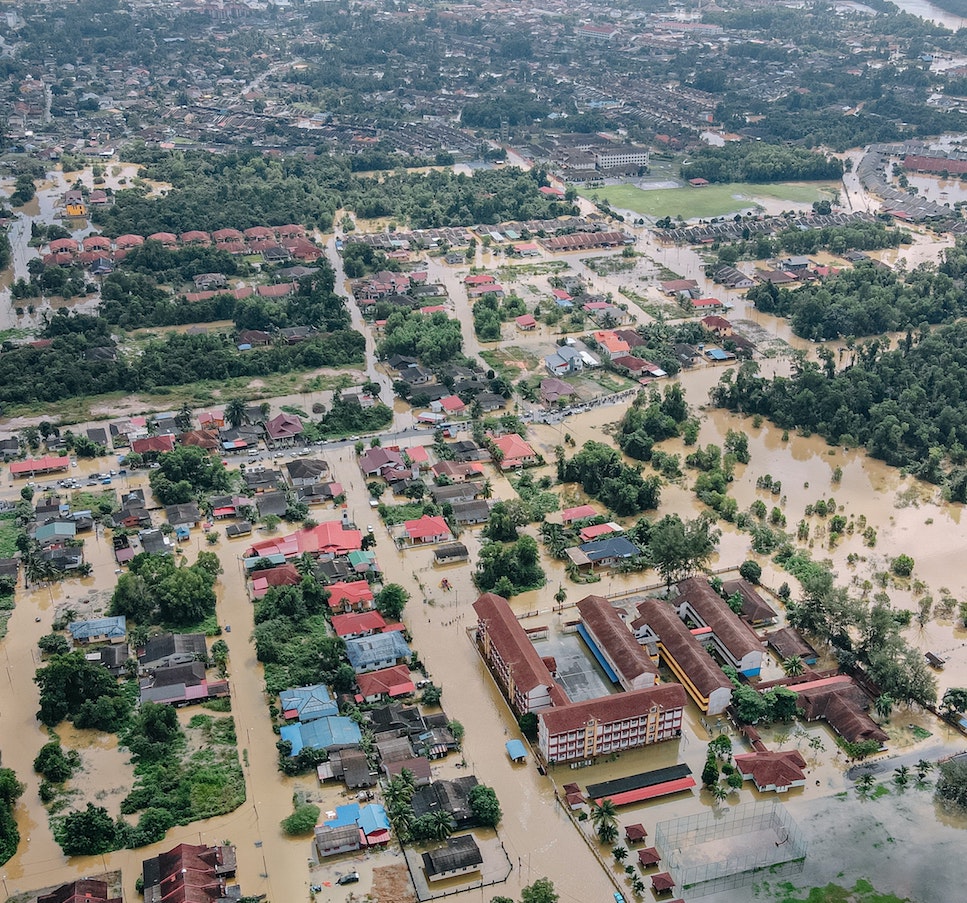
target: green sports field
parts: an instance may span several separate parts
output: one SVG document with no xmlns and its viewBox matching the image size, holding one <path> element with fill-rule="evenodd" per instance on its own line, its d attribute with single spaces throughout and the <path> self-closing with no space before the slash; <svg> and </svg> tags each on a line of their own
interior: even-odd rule
<svg viewBox="0 0 967 903">
<path fill-rule="evenodd" d="M 791 183 L 750 184 L 744 183 L 713 184 L 698 188 L 690 186 L 649 190 L 643 190 L 631 185 L 615 185 L 583 191 L 582 195 L 591 200 L 607 200 L 612 207 L 621 210 L 630 210 L 639 215 L 655 219 L 680 216 L 686 220 L 724 216 L 735 213 L 757 204 L 759 200 L 787 201 L 791 203 L 808 203 L 828 197 L 838 189 L 839 183 L 826 182 L 806 183 Z"/>
</svg>

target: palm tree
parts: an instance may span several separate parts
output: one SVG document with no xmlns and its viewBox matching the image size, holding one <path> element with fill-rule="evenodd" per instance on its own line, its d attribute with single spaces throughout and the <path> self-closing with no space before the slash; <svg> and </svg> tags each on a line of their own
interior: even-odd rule
<svg viewBox="0 0 967 903">
<path fill-rule="evenodd" d="M 612 854 L 616 862 L 622 862 L 628 857 L 628 850 L 624 847 L 618 846 L 612 849 Z"/>
<path fill-rule="evenodd" d="M 449 812 L 439 810 L 431 814 L 433 839 L 440 840 L 444 840 L 448 838 L 454 829 L 454 825 L 452 817 Z"/>
<path fill-rule="evenodd" d="M 237 428 L 243 424 L 245 419 L 246 404 L 243 398 L 233 398 L 228 403 L 225 410 L 225 419 L 232 427 Z"/>
<path fill-rule="evenodd" d="M 921 759 L 915 764 L 917 783 L 921 785 L 926 781 L 926 776 L 933 768 L 933 763 L 923 759 Z"/>
<path fill-rule="evenodd" d="M 867 795 L 872 789 L 875 783 L 874 775 L 867 771 L 856 780 L 856 784 L 857 792 L 863 796 Z"/>
<path fill-rule="evenodd" d="M 555 602 L 560 606 L 562 606 L 566 600 L 567 594 L 562 585 L 559 585 L 559 588 L 554 597 Z"/>
<path fill-rule="evenodd" d="M 720 802 L 726 799 L 729 791 L 727 787 L 721 783 L 716 783 L 711 789 L 712 795 L 716 802 Z"/>
<path fill-rule="evenodd" d="M 593 805 L 591 811 L 591 819 L 598 836 L 602 843 L 611 844 L 617 837 L 617 824 L 616 809 L 611 799 L 607 798 Z"/>
<path fill-rule="evenodd" d="M 906 786 L 909 780 L 909 768 L 905 765 L 901 765 L 894 770 L 894 783 L 901 787 Z"/>
<path fill-rule="evenodd" d="M 304 577 L 312 574 L 315 566 L 315 561 L 309 553 L 305 552 L 298 556 L 294 561 L 294 565 L 299 574 Z"/>
<path fill-rule="evenodd" d="M 481 489 L 481 493 L 484 499 L 491 499 L 493 491 L 493 486 L 491 481 L 488 477 L 483 483 Z"/>
<path fill-rule="evenodd" d="M 873 703 L 874 709 L 877 715 L 884 721 L 889 719 L 895 702 L 892 696 L 884 693 L 879 695 Z"/>
<path fill-rule="evenodd" d="M 804 672 L 805 667 L 801 657 L 797 655 L 793 655 L 783 660 L 782 665 L 783 669 L 788 676 L 796 676 L 800 675 Z"/>
</svg>

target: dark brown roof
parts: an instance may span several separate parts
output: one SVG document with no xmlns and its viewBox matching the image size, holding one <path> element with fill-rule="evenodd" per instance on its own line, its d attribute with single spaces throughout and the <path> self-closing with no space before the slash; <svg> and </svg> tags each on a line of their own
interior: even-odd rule
<svg viewBox="0 0 967 903">
<path fill-rule="evenodd" d="M 795 628 L 783 627 L 766 634 L 765 636 L 769 646 L 783 659 L 791 658 L 795 656 L 805 659 L 810 658 L 814 659 L 817 655 L 816 650 L 808 643 L 804 639 Z"/>
<path fill-rule="evenodd" d="M 682 581 L 678 585 L 679 596 L 672 603 L 677 609 L 686 601 L 706 624 L 711 627 L 716 637 L 737 661 L 749 653 L 762 650 L 762 644 L 755 632 L 736 615 L 712 587 L 704 577 L 693 577 Z"/>
<path fill-rule="evenodd" d="M 889 737 L 873 720 L 864 709 L 869 703 L 868 697 L 850 677 L 842 675 L 789 687 L 799 695 L 799 703 L 808 721 L 822 718 L 848 742 L 858 742 L 867 740 L 886 741 Z"/>
<path fill-rule="evenodd" d="M 668 604 L 657 599 L 648 599 L 636 606 L 640 616 L 631 623 L 635 630 L 646 625 L 658 636 L 662 645 L 685 673 L 699 692 L 707 699 L 716 689 L 733 687 L 731 683 L 722 670 Z"/>
<path fill-rule="evenodd" d="M 46 894 L 38 896 L 37 903 L 119 903 L 120 898 L 108 899 L 108 886 L 105 881 L 90 879 L 81 879 L 61 886 Z"/>
<path fill-rule="evenodd" d="M 741 612 L 741 617 L 751 624 L 759 624 L 776 620 L 777 614 L 773 608 L 763 600 L 752 584 L 741 578 L 723 582 L 723 588 L 728 598 L 737 592 L 742 596 L 743 602 Z"/>
<path fill-rule="evenodd" d="M 551 690 L 551 697 L 555 705 L 567 704 L 568 700 L 566 693 L 558 686 L 505 599 L 493 593 L 485 593 L 476 600 L 473 606 L 479 621 L 485 622 L 490 638 L 505 663 L 513 666 L 514 683 L 525 693 L 539 686 L 548 686 Z"/>
<path fill-rule="evenodd" d="M 785 751 L 761 751 L 745 754 L 738 754 L 734 756 L 735 765 L 744 777 L 751 776 L 757 787 L 761 789 L 771 786 L 778 788 L 787 787 L 793 783 L 804 780 L 806 763 L 801 754 L 795 749 Z"/>
<path fill-rule="evenodd" d="M 638 642 L 609 601 L 602 596 L 590 595 L 576 603 L 583 622 L 598 644 L 606 653 L 621 676 L 630 682 L 643 675 L 652 675 L 657 680 L 658 668 Z"/>
<path fill-rule="evenodd" d="M 686 694 L 681 684 L 670 683 L 573 703 L 561 707 L 544 710 L 537 715 L 552 735 L 581 729 L 592 717 L 606 724 L 646 714 L 654 706 L 667 710 L 682 708 L 686 705 Z"/>
</svg>

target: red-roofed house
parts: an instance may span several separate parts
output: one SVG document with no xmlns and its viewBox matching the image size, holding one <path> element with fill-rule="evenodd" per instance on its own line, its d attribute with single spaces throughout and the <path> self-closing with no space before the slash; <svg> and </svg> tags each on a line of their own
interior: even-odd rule
<svg viewBox="0 0 967 903">
<path fill-rule="evenodd" d="M 467 276 L 464 281 L 466 286 L 477 286 L 491 284 L 493 284 L 497 281 L 493 275 L 485 274 L 473 274 Z"/>
<path fill-rule="evenodd" d="M 340 638 L 347 639 L 369 635 L 383 631 L 386 626 L 386 622 L 381 614 L 375 611 L 367 611 L 332 615 L 331 624 L 334 631 Z"/>
<path fill-rule="evenodd" d="M 618 336 L 613 331 L 607 330 L 600 330 L 593 333 L 595 339 L 601 348 L 609 358 L 619 357 L 629 353 L 630 349 L 629 344 Z"/>
<path fill-rule="evenodd" d="M 462 414 L 466 409 L 466 404 L 456 395 L 450 395 L 440 399 L 438 403 L 431 403 L 431 408 L 436 404 L 438 404 L 441 411 L 450 414 Z"/>
<path fill-rule="evenodd" d="M 361 531 L 353 529 L 345 529 L 339 521 L 330 521 L 280 537 L 261 541 L 254 544 L 245 557 L 256 555 L 264 557 L 281 554 L 287 559 L 306 553 L 313 555 L 325 554 L 332 555 L 344 555 L 361 549 L 362 537 Z"/>
<path fill-rule="evenodd" d="M 214 903 L 229 899 L 225 879 L 235 876 L 236 856 L 234 847 L 228 846 L 209 847 L 182 843 L 167 852 L 143 861 L 144 903 Z"/>
<path fill-rule="evenodd" d="M 501 457 L 499 463 L 502 470 L 510 470 L 533 465 L 538 463 L 537 455 L 529 444 L 521 437 L 515 433 L 510 433 L 493 440 L 493 444 Z"/>
<path fill-rule="evenodd" d="M 302 578 L 300 574 L 293 563 L 288 562 L 278 567 L 265 569 L 254 572 L 252 576 L 252 594 L 255 599 L 262 599 L 270 588 L 296 585 L 300 583 Z"/>
<path fill-rule="evenodd" d="M 428 452 L 424 446 L 414 446 L 405 450 L 406 456 L 412 464 L 419 465 L 423 469 L 429 462 Z"/>
<path fill-rule="evenodd" d="M 530 314 L 526 314 L 515 318 L 515 323 L 518 329 L 525 331 L 532 331 L 537 327 L 538 323 L 534 316 Z"/>
<path fill-rule="evenodd" d="M 580 535 L 582 542 L 588 542 L 615 533 L 622 532 L 622 528 L 616 523 L 610 522 L 608 523 L 600 524 L 583 527 L 580 531 Z"/>
<path fill-rule="evenodd" d="M 467 286 L 467 294 L 469 299 L 478 298 L 488 294 L 493 294 L 502 297 L 504 293 L 503 286 L 495 282 L 476 285 L 471 285 Z"/>
<path fill-rule="evenodd" d="M 303 425 L 301 420 L 297 415 L 283 412 L 276 417 L 270 420 L 264 425 L 268 439 L 273 447 L 282 446 L 291 446 L 303 434 Z"/>
<path fill-rule="evenodd" d="M 131 443 L 131 451 L 140 455 L 171 452 L 175 446 L 175 436 L 170 434 L 152 436 L 135 440 Z"/>
<path fill-rule="evenodd" d="M 723 302 L 715 298 L 710 297 L 706 298 L 695 299 L 691 302 L 692 306 L 695 310 L 702 311 L 721 310 L 725 308 Z"/>
<path fill-rule="evenodd" d="M 375 702 L 385 697 L 394 698 L 414 693 L 416 689 L 411 677 L 411 672 L 406 664 L 366 673 L 357 674 L 356 679 L 359 690 L 357 701 Z"/>
<path fill-rule="evenodd" d="M 570 524 L 578 520 L 596 516 L 598 513 L 592 505 L 582 505 L 565 509 L 562 511 L 562 520 L 565 525 Z"/>
<path fill-rule="evenodd" d="M 374 607 L 374 597 L 368 582 L 362 580 L 349 583 L 340 581 L 328 587 L 330 609 L 334 611 L 351 612 L 358 612 L 370 610 Z"/>
<path fill-rule="evenodd" d="M 48 455 L 38 459 L 29 459 L 11 462 L 10 467 L 10 472 L 13 477 L 22 477 L 68 470 L 71 459 L 67 456 L 52 456 Z"/>
<path fill-rule="evenodd" d="M 404 527 L 409 545 L 422 545 L 453 540 L 453 536 L 445 519 L 440 516 L 423 515 L 421 518 L 404 522 Z"/>
<path fill-rule="evenodd" d="M 37 903 L 122 903 L 122 897 L 109 898 L 107 882 L 95 879 L 80 879 L 61 886 L 50 892 L 37 897 Z"/>
</svg>

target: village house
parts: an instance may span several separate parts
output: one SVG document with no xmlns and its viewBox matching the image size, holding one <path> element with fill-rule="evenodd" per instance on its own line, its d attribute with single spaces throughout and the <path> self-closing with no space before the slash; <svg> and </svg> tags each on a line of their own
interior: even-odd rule
<svg viewBox="0 0 967 903">
<path fill-rule="evenodd" d="M 145 903 L 164 903 L 168 901 L 190 901 L 194 903 L 226 903 L 239 897 L 238 887 L 227 887 L 226 879 L 233 878 L 236 872 L 236 852 L 234 847 L 226 845 L 215 846 L 182 844 L 155 857 L 143 861 L 142 870 L 143 893 Z"/>
<path fill-rule="evenodd" d="M 37 896 L 36 903 L 122 903 L 123 897 L 109 897 L 108 885 L 106 881 L 95 879 L 81 879 L 60 886 L 52 891 Z"/>
<path fill-rule="evenodd" d="M 297 415 L 283 412 L 265 423 L 265 431 L 268 444 L 272 447 L 290 447 L 302 436 L 303 428 L 301 419 Z"/>
<path fill-rule="evenodd" d="M 382 632 L 387 626 L 383 617 L 378 611 L 367 611 L 363 612 L 352 612 L 332 615 L 330 622 L 331 626 L 336 635 L 343 639 L 351 639 Z"/>
<path fill-rule="evenodd" d="M 478 872 L 483 862 L 483 857 L 472 835 L 463 835 L 448 838 L 443 846 L 422 854 L 423 867 L 429 882 L 439 881 Z"/>
<path fill-rule="evenodd" d="M 127 635 L 126 626 L 126 618 L 122 616 L 115 616 L 76 621 L 72 621 L 66 626 L 74 645 L 86 645 L 105 642 L 114 643 L 123 643 Z"/>
<path fill-rule="evenodd" d="M 538 463 L 538 456 L 529 443 L 516 433 L 509 433 L 491 440 L 493 447 L 500 454 L 499 466 L 503 471 L 516 469 L 534 465 Z"/>
<path fill-rule="evenodd" d="M 168 633 L 149 638 L 144 647 L 138 650 L 138 662 L 139 670 L 147 672 L 159 668 L 199 661 L 206 662 L 209 656 L 204 634 L 172 634 Z"/>
<path fill-rule="evenodd" d="M 580 351 L 570 345 L 559 346 L 558 350 L 544 358 L 545 367 L 552 376 L 561 377 L 584 370 L 584 361 Z"/>
<path fill-rule="evenodd" d="M 420 519 L 404 521 L 404 530 L 407 542 L 410 546 L 419 545 L 425 545 L 440 542 L 447 542 L 453 540 L 453 535 L 445 519 L 439 516 L 423 515 Z"/>
<path fill-rule="evenodd" d="M 416 690 L 409 668 L 405 663 L 366 673 L 359 673 L 356 678 L 359 691 L 356 701 L 370 703 L 379 701 L 383 699 L 391 699 L 413 694 Z"/>
<path fill-rule="evenodd" d="M 394 631 L 370 636 L 346 640 L 346 656 L 357 675 L 390 667 L 409 660 L 411 652 L 400 632 Z"/>
</svg>

